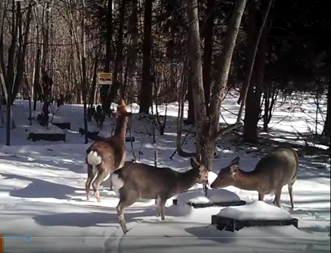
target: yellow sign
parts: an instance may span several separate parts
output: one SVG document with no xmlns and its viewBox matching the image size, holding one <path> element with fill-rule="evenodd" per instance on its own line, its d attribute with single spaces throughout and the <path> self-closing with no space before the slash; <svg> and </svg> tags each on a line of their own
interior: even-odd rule
<svg viewBox="0 0 331 253">
<path fill-rule="evenodd" d="M 112 83 L 112 75 L 111 73 L 103 72 L 99 72 L 98 75 L 98 84 L 104 85 L 105 84 L 111 85 Z"/>
</svg>

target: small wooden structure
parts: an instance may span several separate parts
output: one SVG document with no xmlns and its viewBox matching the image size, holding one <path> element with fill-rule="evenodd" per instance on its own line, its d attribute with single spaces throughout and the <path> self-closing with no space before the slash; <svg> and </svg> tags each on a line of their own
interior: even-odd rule
<svg viewBox="0 0 331 253">
<path fill-rule="evenodd" d="M 33 141 L 33 142 L 41 140 L 52 141 L 65 141 L 66 137 L 66 134 L 64 133 L 31 133 L 28 135 L 28 139 Z"/>
<path fill-rule="evenodd" d="M 236 201 L 222 202 L 215 202 L 201 203 L 197 203 L 189 202 L 185 204 L 192 206 L 194 208 L 203 208 L 217 206 L 221 207 L 234 206 L 238 206 L 245 205 L 246 203 L 245 201 L 241 200 L 240 201 Z M 173 205 L 177 205 L 178 204 L 178 200 L 177 199 L 173 199 Z"/>
<path fill-rule="evenodd" d="M 243 228 L 245 227 L 262 226 L 285 226 L 294 225 L 297 229 L 298 225 L 298 219 L 294 218 L 290 219 L 277 219 L 273 220 L 267 219 L 249 219 L 241 220 L 227 217 L 223 217 L 218 215 L 212 215 L 211 218 L 211 223 L 212 225 L 216 225 L 219 230 L 223 230 L 224 229 L 227 231 L 232 231 L 230 232 L 238 231 Z"/>
</svg>

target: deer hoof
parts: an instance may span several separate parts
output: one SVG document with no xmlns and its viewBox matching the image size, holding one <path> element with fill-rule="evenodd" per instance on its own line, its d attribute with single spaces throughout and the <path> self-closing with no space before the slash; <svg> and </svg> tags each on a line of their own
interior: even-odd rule
<svg viewBox="0 0 331 253">
<path fill-rule="evenodd" d="M 131 229 L 132 228 L 128 229 L 127 229 L 124 231 L 123 232 L 125 236 Z"/>
</svg>

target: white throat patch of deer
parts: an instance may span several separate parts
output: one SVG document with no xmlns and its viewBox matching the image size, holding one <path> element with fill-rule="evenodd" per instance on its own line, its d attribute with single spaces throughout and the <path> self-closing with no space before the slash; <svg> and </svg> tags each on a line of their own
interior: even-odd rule
<svg viewBox="0 0 331 253">
<path fill-rule="evenodd" d="M 114 171 L 123 167 L 125 161 L 126 155 L 125 142 L 125 138 L 127 126 L 127 119 L 132 115 L 127 110 L 124 100 L 121 100 L 120 104 L 118 105 L 116 113 L 113 114 L 116 119 L 116 126 L 114 135 L 108 138 L 101 139 L 94 142 L 92 144 L 86 151 L 86 159 L 85 159 L 87 166 L 87 180 L 85 185 L 86 197 L 89 201 L 89 193 L 91 185 L 93 189 L 95 196 L 98 202 L 101 202 L 99 194 L 99 187 L 102 182 L 108 179 L 110 175 Z"/>
<path fill-rule="evenodd" d="M 229 165 L 221 169 L 217 177 L 211 185 L 211 188 L 221 188 L 229 186 L 234 186 L 240 189 L 247 190 L 254 190 L 258 192 L 259 200 L 263 201 L 265 194 L 275 193 L 274 204 L 280 208 L 280 199 L 283 186 L 288 185 L 289 197 L 290 195 L 291 208 L 294 209 L 293 194 L 293 186 L 297 178 L 298 168 L 298 156 L 295 150 L 286 145 L 281 145 L 268 154 L 259 161 L 253 171 L 249 172 L 245 172 L 239 168 L 240 157 L 237 157 L 232 160 Z"/>
<path fill-rule="evenodd" d="M 197 162 L 193 157 L 191 160 L 191 169 L 185 172 L 178 172 L 168 168 L 157 167 L 140 163 L 126 162 L 122 169 L 114 171 L 111 177 L 115 188 L 119 195 L 119 202 L 117 206 L 117 210 L 119 222 L 124 233 L 128 232 L 124 215 L 124 209 L 134 204 L 138 198 L 147 199 L 157 199 L 159 213 L 161 220 L 165 220 L 165 213 L 164 215 L 166 201 L 171 197 L 187 190 L 197 183 L 204 184 L 208 184 L 208 170 L 202 165 Z"/>
</svg>

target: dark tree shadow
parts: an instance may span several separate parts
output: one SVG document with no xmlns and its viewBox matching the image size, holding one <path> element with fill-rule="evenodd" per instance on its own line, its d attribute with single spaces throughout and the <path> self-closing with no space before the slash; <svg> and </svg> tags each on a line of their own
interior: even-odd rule
<svg viewBox="0 0 331 253">
<path fill-rule="evenodd" d="M 116 208 L 112 207 L 104 208 L 104 212 L 72 213 L 59 213 L 43 215 L 38 215 L 33 218 L 39 225 L 46 226 L 67 226 L 80 227 L 101 226 L 100 223 L 116 223 L 117 227 L 118 218 Z M 156 216 L 157 214 L 157 210 L 156 206 L 144 207 L 133 207 L 128 208 L 125 212 L 125 218 L 127 222 L 150 223 L 157 223 L 160 221 L 160 217 Z M 173 205 L 165 209 L 166 218 L 177 217 L 182 216 L 177 206 Z M 147 221 L 146 217 L 150 217 Z M 108 226 L 109 224 L 104 225 Z"/>
<path fill-rule="evenodd" d="M 5 179 L 17 179 L 25 181 L 31 181 L 28 186 L 20 189 L 10 191 L 10 196 L 21 198 L 45 198 L 64 199 L 68 199 L 68 195 L 73 194 L 77 190 L 81 190 L 81 189 L 73 187 L 67 185 L 59 184 L 42 180 L 41 179 L 31 178 L 23 176 L 8 174 L 4 174 Z"/>
</svg>

